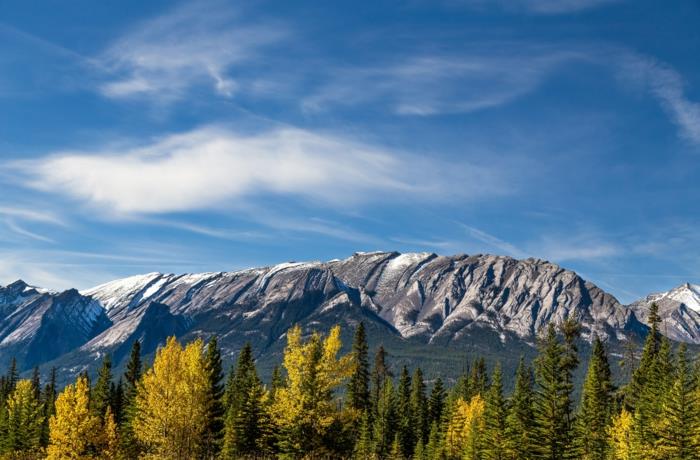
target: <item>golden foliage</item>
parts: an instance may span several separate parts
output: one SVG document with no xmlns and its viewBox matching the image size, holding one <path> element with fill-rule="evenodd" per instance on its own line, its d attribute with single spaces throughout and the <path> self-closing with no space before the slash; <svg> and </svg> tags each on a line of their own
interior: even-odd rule
<svg viewBox="0 0 700 460">
<path fill-rule="evenodd" d="M 456 401 L 451 415 L 447 429 L 445 446 L 448 454 L 452 456 L 464 456 L 464 458 L 471 458 L 470 454 L 478 450 L 479 437 L 483 433 L 484 427 L 484 414 L 485 404 L 483 399 L 480 395 L 476 395 L 468 403 L 461 398 Z"/>
<path fill-rule="evenodd" d="M 56 414 L 50 418 L 50 443 L 47 450 L 47 459 L 52 460 L 82 459 L 90 458 L 91 449 L 98 443 L 96 438 L 100 432 L 100 419 L 90 414 L 89 405 L 89 386 L 86 378 L 79 378 L 75 384 L 68 385 L 58 396 L 56 402 Z"/>
<path fill-rule="evenodd" d="M 134 422 L 134 434 L 146 447 L 153 458 L 185 459 L 195 458 L 201 441 L 206 420 L 207 392 L 208 381 L 205 370 L 203 341 L 199 340 L 194 341 L 183 348 L 174 337 L 170 337 L 164 347 L 158 350 L 153 365 L 144 375 L 138 390 L 136 400 L 137 413 Z"/>
<path fill-rule="evenodd" d="M 623 408 L 621 413 L 613 417 L 612 423 L 608 430 L 611 449 L 611 455 L 614 460 L 630 460 L 634 458 L 633 439 L 633 415 Z"/>
</svg>

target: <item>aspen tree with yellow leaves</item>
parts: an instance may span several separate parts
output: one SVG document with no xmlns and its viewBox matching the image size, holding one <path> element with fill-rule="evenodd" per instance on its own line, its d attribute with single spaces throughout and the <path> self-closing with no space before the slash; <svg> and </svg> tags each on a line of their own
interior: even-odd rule
<svg viewBox="0 0 700 460">
<path fill-rule="evenodd" d="M 85 378 L 80 377 L 75 384 L 68 385 L 57 397 L 55 405 L 56 414 L 50 419 L 50 441 L 47 451 L 47 459 L 52 460 L 83 459 L 96 453 L 96 447 L 99 443 L 100 425 L 100 419 L 91 414 L 89 400 L 89 384 Z"/>
<path fill-rule="evenodd" d="M 202 443 L 203 431 L 206 425 L 206 419 L 208 396 L 208 380 L 205 368 L 203 341 L 199 340 L 190 343 L 183 348 L 173 336 L 167 340 L 166 345 L 158 350 L 152 367 L 146 371 L 137 391 L 136 402 L 137 411 L 133 424 L 135 435 L 146 448 L 147 453 L 151 458 L 184 459 L 196 458 Z"/>
<path fill-rule="evenodd" d="M 283 362 L 287 373 L 286 384 L 276 392 L 274 405 L 272 409 L 273 418 L 280 427 L 282 451 L 290 455 L 320 453 L 329 447 L 324 440 L 331 428 L 339 419 L 334 393 L 350 375 L 353 369 L 351 356 L 337 357 L 342 345 L 340 338 L 340 327 L 335 325 L 325 339 L 316 332 L 306 341 L 302 341 L 302 331 L 298 325 L 287 331 L 287 346 L 285 350 Z"/>
</svg>

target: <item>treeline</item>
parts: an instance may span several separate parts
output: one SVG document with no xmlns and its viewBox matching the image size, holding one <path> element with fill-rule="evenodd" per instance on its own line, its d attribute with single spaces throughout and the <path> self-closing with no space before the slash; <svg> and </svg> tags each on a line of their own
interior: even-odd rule
<svg viewBox="0 0 700 460">
<path fill-rule="evenodd" d="M 575 394 L 574 371 L 581 365 L 577 345 L 580 329 L 572 320 L 547 329 L 540 340 L 538 357 L 530 364 L 521 359 L 511 394 L 504 395 L 504 377 L 498 364 L 489 372 L 483 359 L 476 359 L 450 389 L 440 378 L 428 382 L 420 369 L 403 368 L 393 376 L 386 351 L 380 346 L 371 364 L 363 324 L 357 326 L 351 352 L 341 357 L 340 327 L 333 328 L 326 336 L 316 333 L 305 340 L 299 326 L 288 331 L 282 366 L 275 369 L 267 385 L 259 378 L 249 344 L 239 352 L 237 363 L 225 377 L 216 338 L 182 345 L 172 338 L 157 351 L 152 367 L 142 367 L 139 345 L 136 341 L 124 375 L 116 382 L 107 356 L 93 385 L 84 373 L 57 395 L 54 372 L 43 387 L 36 370 L 32 379 L 19 380 L 14 365 L 0 383 L 0 451 L 5 458 L 114 459 L 354 458 L 359 459 L 494 459 L 594 459 L 598 460 L 669 459 L 700 459 L 700 370 L 691 362 L 683 344 L 674 352 L 671 342 L 660 334 L 658 308 L 652 305 L 649 317 L 651 328 L 638 362 L 626 384 L 615 386 L 604 344 L 595 337 L 583 387 Z"/>
</svg>

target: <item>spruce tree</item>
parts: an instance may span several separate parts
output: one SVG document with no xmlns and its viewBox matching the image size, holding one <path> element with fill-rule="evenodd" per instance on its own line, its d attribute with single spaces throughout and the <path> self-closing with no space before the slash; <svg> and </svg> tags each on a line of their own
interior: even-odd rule
<svg viewBox="0 0 700 460">
<path fill-rule="evenodd" d="M 536 361 L 536 371 L 537 389 L 534 408 L 537 430 L 537 458 L 552 460 L 558 460 L 569 458 L 570 454 L 569 446 L 570 434 L 568 430 L 570 397 L 566 374 L 567 356 L 567 349 L 559 340 L 554 325 L 550 323 L 540 346 L 540 354 Z"/>
<path fill-rule="evenodd" d="M 221 355 L 216 336 L 210 339 L 207 345 L 205 360 L 205 369 L 208 378 L 207 411 L 207 419 L 204 436 L 204 440 L 202 452 L 202 457 L 206 459 L 217 457 L 221 449 L 221 445 L 223 437 L 224 421 L 225 410 L 223 404 L 223 398 L 224 388 L 222 383 L 223 379 L 223 371 Z"/>
<path fill-rule="evenodd" d="M 368 348 L 364 323 L 360 322 L 355 332 L 352 348 L 352 355 L 354 367 L 347 388 L 347 398 L 349 407 L 361 411 L 369 409 L 370 405 Z"/>
<path fill-rule="evenodd" d="M 656 363 L 661 343 L 661 335 L 659 329 L 661 320 L 658 314 L 658 305 L 652 302 L 647 321 L 650 329 L 646 337 L 639 364 L 633 372 L 631 380 L 624 390 L 626 408 L 631 411 L 635 410 L 637 405 L 638 399 L 645 394 L 647 383 L 652 377 L 653 369 Z"/>
<path fill-rule="evenodd" d="M 515 388 L 510 399 L 509 410 L 506 422 L 506 432 L 508 439 L 508 451 L 511 459 L 528 460 L 535 458 L 535 447 L 537 443 L 535 420 L 533 413 L 534 393 L 534 384 L 532 371 L 526 364 L 522 355 L 516 373 Z"/>
<path fill-rule="evenodd" d="M 41 390 L 42 392 L 41 381 L 39 366 L 35 366 L 33 370 L 31 381 L 35 400 L 40 401 L 41 399 Z"/>
<path fill-rule="evenodd" d="M 580 406 L 576 426 L 576 450 L 579 457 L 588 460 L 605 460 L 608 455 L 609 447 L 608 434 L 612 415 L 613 393 L 614 389 L 611 380 L 611 372 L 603 344 L 596 334 L 593 343 L 593 349 L 584 383 Z"/>
<path fill-rule="evenodd" d="M 389 455 L 394 438 L 397 433 L 398 423 L 397 399 L 392 380 L 387 378 L 382 385 L 382 391 L 377 406 L 377 411 L 374 420 L 373 438 L 375 455 L 380 458 L 384 458 Z"/>
<path fill-rule="evenodd" d="M 429 430 L 428 411 L 428 407 L 425 384 L 423 378 L 423 373 L 419 367 L 414 371 L 411 383 L 411 396 L 410 400 L 411 408 L 411 412 L 413 419 L 413 427 L 414 437 L 418 445 L 422 440 L 422 447 L 424 448 L 428 441 Z"/>
<path fill-rule="evenodd" d="M 140 341 L 136 340 L 132 345 L 129 359 L 124 374 L 123 404 L 122 415 L 123 422 L 120 426 L 120 440 L 122 450 L 128 458 L 139 458 L 141 451 L 141 446 L 133 431 L 133 423 L 137 414 L 136 399 L 139 383 L 142 377 L 143 367 L 141 355 L 141 346 Z"/>
<path fill-rule="evenodd" d="M 380 346 L 375 354 L 374 365 L 372 372 L 371 409 L 373 414 L 376 413 L 379 400 L 383 389 L 384 383 L 387 379 L 393 377 L 389 369 L 387 361 L 387 354 L 382 344 Z"/>
<path fill-rule="evenodd" d="M 370 411 L 364 411 L 362 417 L 357 438 L 354 449 L 354 457 L 358 459 L 368 459 L 372 458 L 374 454 L 373 433 L 373 426 L 369 412 Z"/>
<path fill-rule="evenodd" d="M 437 423 L 441 428 L 443 420 L 445 405 L 446 394 L 442 380 L 439 376 L 432 388 L 428 404 L 428 423 L 432 426 L 433 423 Z"/>
<path fill-rule="evenodd" d="M 399 379 L 398 394 L 398 402 L 397 406 L 398 414 L 398 439 L 402 455 L 407 458 L 412 456 L 416 441 L 414 427 L 414 418 L 411 401 L 411 378 L 407 367 L 403 366 Z"/>
<path fill-rule="evenodd" d="M 653 421 L 657 426 L 656 431 L 658 438 L 655 446 L 656 454 L 659 458 L 678 459 L 692 459 L 697 458 L 700 451 L 700 445 L 698 438 L 700 431 L 699 407 L 697 397 L 696 381 L 690 368 L 686 354 L 686 345 L 682 344 L 679 349 L 675 369 L 675 377 L 669 391 L 664 395 L 660 415 Z"/>
<path fill-rule="evenodd" d="M 107 354 L 103 359 L 102 365 L 99 371 L 97 380 L 91 394 L 90 405 L 92 414 L 102 420 L 103 420 L 108 407 L 110 407 L 112 399 L 112 371 L 111 356 Z"/>
<path fill-rule="evenodd" d="M 44 387 L 42 395 L 43 414 L 43 418 L 40 439 L 40 445 L 45 448 L 48 445 L 50 432 L 49 421 L 52 416 L 55 415 L 55 403 L 57 395 L 56 377 L 56 368 L 52 366 L 49 376 L 48 382 Z"/>
<path fill-rule="evenodd" d="M 464 396 L 469 396 L 464 400 L 469 401 L 474 396 L 478 394 L 484 396 L 488 387 L 488 373 L 486 363 L 484 357 L 480 357 L 475 360 L 471 370 L 469 381 L 469 390 L 471 394 Z"/>
<path fill-rule="evenodd" d="M 484 458 L 491 460 L 504 460 L 507 458 L 508 446 L 508 441 L 506 429 L 506 421 L 508 413 L 507 403 L 503 393 L 503 389 L 502 374 L 500 364 L 498 364 L 493 371 L 492 382 L 485 396 L 485 408 L 484 412 L 485 430 L 483 450 Z"/>
</svg>

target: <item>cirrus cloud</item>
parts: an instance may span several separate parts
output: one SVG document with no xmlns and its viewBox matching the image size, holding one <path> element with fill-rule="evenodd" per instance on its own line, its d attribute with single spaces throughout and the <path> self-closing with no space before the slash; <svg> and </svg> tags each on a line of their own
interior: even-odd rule
<svg viewBox="0 0 700 460">
<path fill-rule="evenodd" d="M 188 132 L 170 135 L 130 148 L 101 148 L 90 151 L 68 151 L 56 152 L 39 159 L 14 162 L 11 167 L 20 173 L 23 183 L 32 188 L 73 198 L 115 215 L 181 212 L 247 203 L 264 195 L 288 196 L 334 206 L 354 205 L 369 201 L 458 197 L 470 199 L 507 193 L 513 186 L 506 186 L 505 171 L 462 161 L 457 164 L 403 152 L 398 152 L 333 136 L 292 128 L 281 128 L 245 135 L 217 126 L 206 126 Z"/>
</svg>

